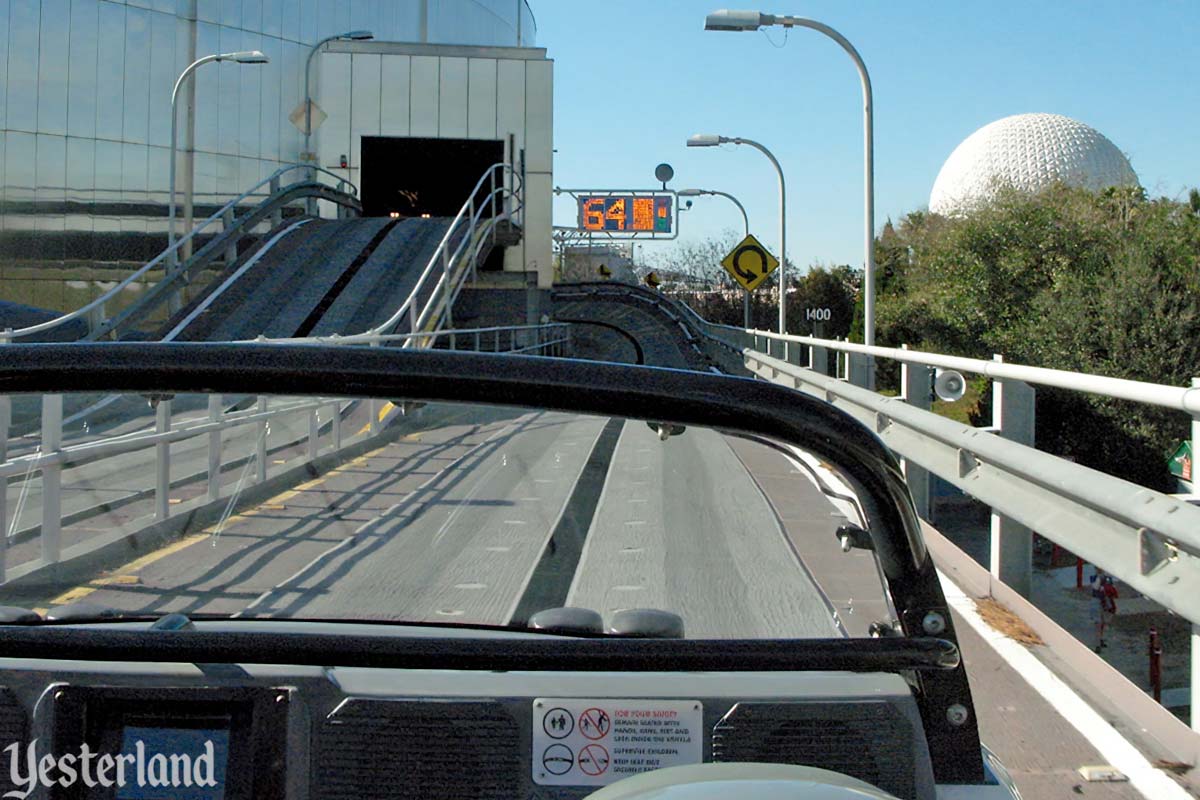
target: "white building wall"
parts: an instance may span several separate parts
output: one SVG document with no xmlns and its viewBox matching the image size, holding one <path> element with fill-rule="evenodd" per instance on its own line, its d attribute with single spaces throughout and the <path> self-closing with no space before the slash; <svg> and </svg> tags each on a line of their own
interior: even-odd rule
<svg viewBox="0 0 1200 800">
<path fill-rule="evenodd" d="M 506 251 L 504 270 L 537 272 L 539 286 L 549 287 L 553 279 L 552 252 L 553 64 L 541 50 L 521 48 L 486 48 L 362 42 L 336 44 L 318 58 L 315 101 L 329 116 L 314 135 L 314 145 L 320 164 L 360 186 L 362 136 L 474 139 L 513 141 L 513 153 L 505 153 L 518 169 L 524 168 L 525 194 L 522 244 Z M 341 155 L 348 157 L 348 168 L 340 169 Z M 333 216 L 334 208 L 324 205 L 321 213 Z"/>
</svg>

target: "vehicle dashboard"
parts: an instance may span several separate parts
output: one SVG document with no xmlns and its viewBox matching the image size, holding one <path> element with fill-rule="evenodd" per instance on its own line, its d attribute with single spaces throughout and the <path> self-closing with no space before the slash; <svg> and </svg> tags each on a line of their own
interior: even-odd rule
<svg viewBox="0 0 1200 800">
<path fill-rule="evenodd" d="M 54 742 L 54 753 L 77 752 L 85 741 L 94 750 L 113 750 L 130 735 L 178 741 L 180 730 L 217 737 L 217 764 L 227 777 L 218 794 L 189 794 L 193 797 L 363 798 L 368 797 L 583 798 L 606 783 L 639 771 L 695 761 L 760 761 L 824 767 L 865 780 L 901 798 L 934 798 L 933 777 L 918 710 L 904 679 L 896 675 L 810 672 L 639 673 L 487 672 L 479 671 L 79 662 L 28 662 L 6 658 L 0 662 L 0 713 L 6 742 Z M 52 797 L 123 797 L 77 784 L 53 791 Z M 670 713 L 674 722 L 665 734 L 652 721 Z M 564 747 L 571 751 L 574 763 L 558 778 L 554 773 L 566 764 Z M 561 737 L 565 709 L 575 730 Z"/>
</svg>

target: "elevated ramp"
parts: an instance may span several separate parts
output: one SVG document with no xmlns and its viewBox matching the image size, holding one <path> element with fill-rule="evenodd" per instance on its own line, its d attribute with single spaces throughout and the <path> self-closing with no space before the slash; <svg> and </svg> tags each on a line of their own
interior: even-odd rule
<svg viewBox="0 0 1200 800">
<path fill-rule="evenodd" d="M 552 318 L 558 322 L 571 322 L 574 326 L 574 348 L 576 357 L 596 360 L 635 363 L 708 372 L 714 364 L 697 342 L 696 333 L 683 315 L 677 312 L 670 301 L 655 292 L 629 285 L 616 283 L 557 284 L 552 294 Z"/>
<path fill-rule="evenodd" d="M 287 232 L 266 250 L 245 254 L 213 281 L 208 289 L 162 325 L 153 338 L 181 341 L 237 341 L 262 335 L 275 338 L 358 333 L 383 321 L 408 296 L 449 225 L 449 219 L 370 219 L 311 220 Z M 267 243 L 296 223 L 288 223 L 266 238 Z"/>
</svg>

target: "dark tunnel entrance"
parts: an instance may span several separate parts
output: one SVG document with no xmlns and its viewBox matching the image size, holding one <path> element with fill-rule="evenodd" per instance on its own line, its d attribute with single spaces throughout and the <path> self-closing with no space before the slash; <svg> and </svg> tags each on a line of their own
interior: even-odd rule
<svg viewBox="0 0 1200 800">
<path fill-rule="evenodd" d="M 504 160 L 504 145 L 503 141 L 363 136 L 361 150 L 363 216 L 384 217 L 455 216 L 480 178 L 489 167 Z M 488 194 L 489 188 L 484 186 L 478 194 L 480 202 Z"/>
</svg>

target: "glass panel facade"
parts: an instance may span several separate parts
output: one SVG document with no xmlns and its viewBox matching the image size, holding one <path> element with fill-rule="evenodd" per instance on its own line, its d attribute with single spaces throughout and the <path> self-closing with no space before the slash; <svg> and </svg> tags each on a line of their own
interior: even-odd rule
<svg viewBox="0 0 1200 800">
<path fill-rule="evenodd" d="M 304 136 L 287 118 L 302 103 L 304 62 L 317 39 L 355 29 L 370 29 L 380 41 L 419 41 L 425 2 L 430 42 L 481 45 L 533 45 L 536 32 L 526 0 L 196 0 L 196 21 L 186 19 L 187 0 L 0 0 L 0 261 L 130 263 L 147 260 L 164 246 L 169 181 L 171 89 L 193 50 L 197 55 L 261 48 L 271 60 L 269 65 L 208 64 L 196 70 L 194 189 L 199 214 L 243 191 L 283 163 L 298 160 Z M 341 125 L 363 130 L 410 129 L 408 94 L 414 94 L 412 127 L 438 135 L 437 71 L 411 69 L 406 57 L 381 70 L 379 59 L 366 59 L 358 68 L 405 81 L 392 93 L 404 106 L 386 109 L 346 108 Z M 315 136 L 342 137 L 333 156 L 352 150 L 337 125 L 329 124 Z M 179 145 L 183 149 L 187 131 L 186 94 L 179 102 Z M 350 97 L 315 97 L 326 108 L 351 106 Z M 322 56 L 314 59 L 313 94 L 320 92 Z M 0 280 L 0 299 L 12 299 L 18 292 Z M 469 122 L 455 117 L 445 122 L 457 130 Z M 490 112 L 471 123 L 478 129 Z M 423 107 L 428 118 L 416 119 Z"/>
</svg>

